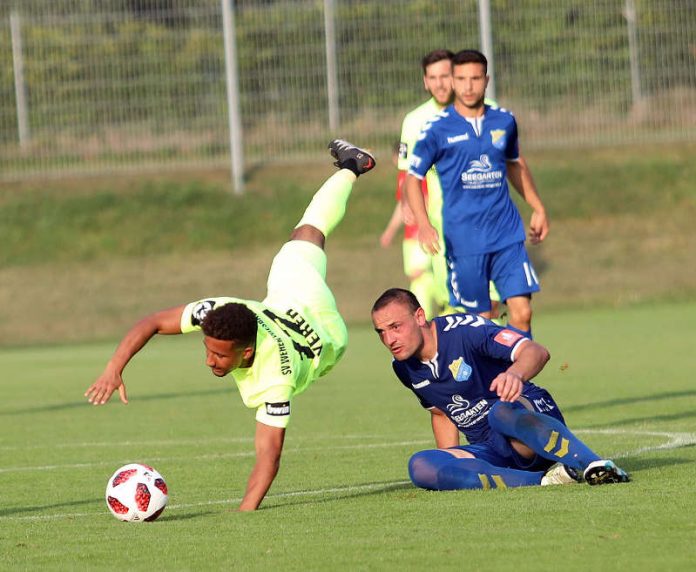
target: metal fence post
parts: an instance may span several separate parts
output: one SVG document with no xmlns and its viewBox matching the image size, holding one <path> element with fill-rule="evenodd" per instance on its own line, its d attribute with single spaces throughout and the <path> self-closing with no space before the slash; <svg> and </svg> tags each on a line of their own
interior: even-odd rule
<svg viewBox="0 0 696 572">
<path fill-rule="evenodd" d="M 642 98 L 640 75 L 638 47 L 638 42 L 636 26 L 637 22 L 637 14 L 634 0 L 626 0 L 624 11 L 624 16 L 627 22 L 629 51 L 631 79 L 632 95 L 634 105 L 638 104 Z"/>
<path fill-rule="evenodd" d="M 242 194 L 244 190 L 244 172 L 243 141 L 241 119 L 236 42 L 234 14 L 234 0 L 221 0 L 223 24 L 227 96 L 231 166 L 231 172 L 234 194 Z"/>
<path fill-rule="evenodd" d="M 338 83 L 336 49 L 335 16 L 335 9 L 334 0 L 324 0 L 325 45 L 327 65 L 327 91 L 329 123 L 330 130 L 332 134 L 336 134 L 339 127 Z"/>
<path fill-rule="evenodd" d="M 26 87 L 24 79 L 24 72 L 21 30 L 21 22 L 19 14 L 13 11 L 10 15 L 11 39 L 13 59 L 14 81 L 16 100 L 16 106 L 19 144 L 21 149 L 26 149 L 30 139 L 28 120 L 28 113 L 26 91 Z"/>
<path fill-rule="evenodd" d="M 479 0 L 479 27 L 481 50 L 486 57 L 488 62 L 487 70 L 489 78 L 489 82 L 486 92 L 488 97 L 492 99 L 496 98 L 495 74 L 492 32 L 490 9 L 490 0 Z"/>
</svg>

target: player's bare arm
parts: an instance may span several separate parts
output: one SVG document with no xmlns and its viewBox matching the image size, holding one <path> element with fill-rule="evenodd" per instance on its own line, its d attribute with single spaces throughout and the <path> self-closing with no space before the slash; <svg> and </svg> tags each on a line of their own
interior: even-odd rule
<svg viewBox="0 0 696 572">
<path fill-rule="evenodd" d="M 256 462 L 249 478 L 245 494 L 238 511 L 252 511 L 257 509 L 270 487 L 279 469 L 285 433 L 285 429 L 274 427 L 257 422 L 255 438 Z"/>
<path fill-rule="evenodd" d="M 418 234 L 419 241 L 424 251 L 430 254 L 435 254 L 440 251 L 439 236 L 436 230 L 430 223 L 428 216 L 424 198 L 420 187 L 422 182 L 416 177 L 410 174 L 406 178 L 404 187 L 407 200 L 419 229 Z"/>
<path fill-rule="evenodd" d="M 546 348 L 530 340 L 526 340 L 518 347 L 513 364 L 505 371 L 496 376 L 490 387 L 491 391 L 495 391 L 502 401 L 512 402 L 517 400 L 521 395 L 524 383 L 538 374 L 543 368 L 550 358 L 550 354 Z"/>
<path fill-rule="evenodd" d="M 402 218 L 402 207 L 401 202 L 397 202 L 391 217 L 380 237 L 380 244 L 383 248 L 387 248 L 392 242 L 395 235 L 403 223 Z"/>
<path fill-rule="evenodd" d="M 405 191 L 405 182 L 408 175 L 407 171 L 399 169 L 397 177 L 397 194 L 400 198 L 399 202 L 401 219 L 404 225 L 415 225 L 416 221 L 415 217 L 409 205 Z"/>
<path fill-rule="evenodd" d="M 106 403 L 114 392 L 118 389 L 120 398 L 124 404 L 128 404 L 126 389 L 122 377 L 123 370 L 133 356 L 140 351 L 155 334 L 181 334 L 180 320 L 185 307 L 183 305 L 153 313 L 138 321 L 124 336 L 103 372 L 84 394 L 88 399 L 89 403 L 96 405 L 102 405 Z"/>
<path fill-rule="evenodd" d="M 529 237 L 532 244 L 538 244 L 546 238 L 549 230 L 549 226 L 544 205 L 538 193 L 537 188 L 528 165 L 524 157 L 520 155 L 518 161 L 507 161 L 507 174 L 510 181 L 515 189 L 530 206 L 533 210 L 529 227 Z"/>
<path fill-rule="evenodd" d="M 457 446 L 460 444 L 459 439 L 459 431 L 455 424 L 441 411 L 436 408 L 430 409 L 431 417 L 431 422 L 433 433 L 437 447 L 443 449 Z"/>
</svg>

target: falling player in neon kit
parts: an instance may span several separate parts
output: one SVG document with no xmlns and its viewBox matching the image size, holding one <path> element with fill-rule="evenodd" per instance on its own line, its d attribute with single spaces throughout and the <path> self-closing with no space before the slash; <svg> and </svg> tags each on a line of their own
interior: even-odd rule
<svg viewBox="0 0 696 572">
<path fill-rule="evenodd" d="M 485 92 L 488 81 L 486 57 L 476 50 L 462 50 L 452 59 L 454 104 L 444 109 L 424 127 L 412 155 L 406 185 L 406 194 L 419 228 L 419 240 L 426 251 L 434 253 L 441 249 L 438 232 L 430 223 L 418 183 L 435 164 L 440 179 L 443 196 L 443 231 L 450 274 L 451 291 L 458 305 L 486 317 L 490 317 L 489 281 L 493 280 L 509 310 L 509 324 L 528 335 L 531 330 L 531 295 L 539 290 L 539 283 L 524 245 L 525 231 L 520 215 L 509 195 L 507 178 L 533 209 L 529 230 L 531 243 L 543 241 L 549 231 L 546 212 L 526 163 L 519 155 L 516 121 L 509 111 L 484 104 Z"/>
<path fill-rule="evenodd" d="M 453 314 L 427 321 L 418 301 L 410 291 L 394 288 L 384 292 L 372 306 L 372 319 L 375 330 L 394 358 L 393 368 L 401 383 L 415 394 L 422 406 L 431 412 L 432 429 L 438 449 L 417 452 L 409 460 L 409 473 L 413 483 L 422 488 L 437 490 L 502 488 L 546 484 L 568 484 L 584 479 L 589 485 L 628 482 L 629 476 L 610 460 L 602 458 L 590 449 L 569 430 L 557 404 L 548 392 L 529 381 L 541 371 L 550 358 L 547 349 L 512 329 L 500 327 L 476 314 Z M 469 445 L 459 446 L 459 432 L 465 435 Z"/>
<path fill-rule="evenodd" d="M 208 298 L 155 313 L 139 321 L 123 338 L 104 371 L 84 394 L 92 404 L 103 405 L 117 389 L 122 402 L 127 403 L 126 391 L 122 376 L 126 364 L 156 334 L 179 334 L 203 330 L 206 355 L 206 364 L 218 378 L 231 373 L 245 406 L 256 410 L 255 461 L 239 511 L 257 510 L 277 474 L 286 430 L 291 413 L 292 399 L 334 366 L 344 353 L 347 343 L 347 328 L 337 309 L 335 300 L 325 281 L 326 269 L 325 239 L 341 220 L 356 177 L 372 169 L 376 163 L 371 154 L 342 140 L 333 140 L 329 147 L 339 169 L 316 193 L 290 238 L 273 260 L 268 279 L 268 291 L 263 303 L 229 297 Z"/>
</svg>

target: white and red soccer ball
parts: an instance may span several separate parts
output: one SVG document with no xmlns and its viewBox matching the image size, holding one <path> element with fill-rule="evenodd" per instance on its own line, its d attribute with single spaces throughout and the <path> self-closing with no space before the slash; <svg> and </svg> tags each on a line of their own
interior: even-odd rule
<svg viewBox="0 0 696 572">
<path fill-rule="evenodd" d="M 168 502 L 168 489 L 163 477 L 152 467 L 136 463 L 132 463 L 119 468 L 108 481 L 105 497 L 107 506 L 114 517 L 121 521 L 136 522 L 150 522 L 156 520 L 164 510 Z"/>
</svg>

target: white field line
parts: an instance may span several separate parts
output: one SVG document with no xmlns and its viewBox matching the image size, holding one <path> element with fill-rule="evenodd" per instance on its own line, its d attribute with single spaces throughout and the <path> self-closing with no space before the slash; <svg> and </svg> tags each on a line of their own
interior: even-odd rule
<svg viewBox="0 0 696 572">
<path fill-rule="evenodd" d="M 666 442 L 657 445 L 640 447 L 634 450 L 612 455 L 613 458 L 625 458 L 639 455 L 646 452 L 669 450 L 696 444 L 696 433 L 618 429 L 582 429 L 573 431 L 578 434 L 633 435 L 643 436 L 662 437 L 667 438 Z M 357 485 L 320 489 L 293 491 L 268 495 L 266 498 L 285 498 L 301 496 L 330 495 L 340 493 L 346 493 L 369 490 L 384 490 L 407 483 L 411 481 L 394 481 L 389 483 Z M 0 516 L 0 521 L 33 521 L 54 520 L 96 516 L 103 517 L 104 511 L 85 513 L 64 513 L 51 515 L 29 516 Z M 292 449 L 286 452 L 298 452 L 324 450 L 387 447 L 431 443 L 431 440 L 384 443 L 312 448 Z M 196 503 L 170 505 L 167 510 L 175 510 L 223 504 L 235 504 L 241 502 L 240 498 L 207 501 Z M 252 452 L 224 455 L 208 455 L 201 457 L 187 457 L 187 459 L 209 458 L 214 457 L 219 458 L 235 456 L 252 456 Z M 49 468 L 93 467 L 104 463 L 96 464 L 68 465 L 56 465 Z M 41 467 L 25 467 L 14 470 L 46 470 Z M 8 468 L 0 470 L 9 472 Z"/>
<path fill-rule="evenodd" d="M 696 444 L 696 433 L 656 431 L 642 430 L 618 429 L 607 428 L 609 429 L 590 429 L 574 431 L 578 434 L 630 435 L 636 435 L 660 437 L 665 437 L 667 441 L 659 445 L 645 446 L 634 450 L 616 453 L 611 456 L 614 459 L 630 457 L 639 455 L 645 452 L 649 452 L 674 449 Z"/>
<path fill-rule="evenodd" d="M 288 448 L 283 450 L 283 455 L 311 451 L 344 450 L 357 449 L 371 449 L 392 447 L 396 446 L 421 445 L 431 443 L 431 439 L 427 440 L 413 440 L 397 442 L 389 442 L 366 444 L 362 443 L 350 445 L 334 445 L 322 447 L 312 447 Z M 60 464 L 38 466 L 0 467 L 0 473 L 43 471 L 62 469 L 90 468 L 115 465 L 120 461 L 109 460 L 100 462 Z M 243 452 L 229 453 L 214 453 L 192 456 L 184 456 L 148 457 L 143 462 L 150 464 L 161 462 L 190 461 L 202 461 L 214 459 L 221 459 L 250 457 L 256 455 L 253 450 Z M 126 460 L 121 461 L 125 463 L 138 461 Z"/>
<path fill-rule="evenodd" d="M 323 489 L 292 491 L 284 493 L 271 494 L 266 496 L 267 499 L 288 498 L 302 496 L 309 496 L 326 495 L 340 493 L 350 493 L 364 491 L 372 491 L 385 490 L 393 487 L 411 483 L 403 479 L 402 481 L 394 481 L 387 483 L 380 483 L 327 488 Z M 6 520 L 15 521 L 40 521 L 82 517 L 103 516 L 106 511 L 101 511 L 97 513 L 93 512 L 87 513 L 67 513 L 51 515 L 29 516 L 0 516 L 0 521 Z M 167 510 L 175 510 L 224 504 L 231 504 L 236 505 L 241 502 L 242 498 L 238 498 L 226 499 L 184 504 L 172 505 L 167 506 Z"/>
<path fill-rule="evenodd" d="M 213 438 L 207 437 L 202 439 L 183 439 L 161 440 L 114 441 L 82 442 L 56 444 L 16 445 L 0 445 L 0 451 L 21 451 L 51 449 L 64 449 L 95 448 L 104 447 L 113 448 L 129 446 L 181 446 L 189 445 L 198 446 L 211 443 L 235 443 L 254 442 L 254 437 L 221 437 Z M 324 439 L 328 440 L 333 439 L 351 440 L 362 439 L 382 439 L 384 435 L 315 435 L 311 437 L 292 437 L 297 441 L 310 440 L 314 441 Z"/>
</svg>

